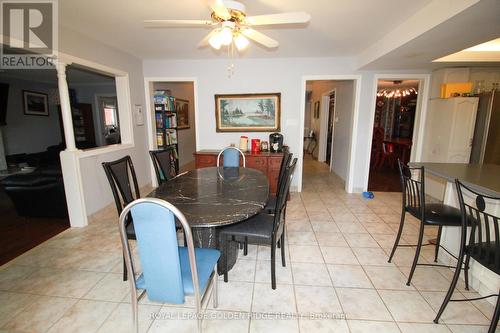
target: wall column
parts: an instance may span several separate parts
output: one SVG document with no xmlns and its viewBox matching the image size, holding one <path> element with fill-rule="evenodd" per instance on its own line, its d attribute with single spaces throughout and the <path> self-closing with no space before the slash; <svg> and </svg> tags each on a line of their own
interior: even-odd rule
<svg viewBox="0 0 500 333">
<path fill-rule="evenodd" d="M 75 142 L 71 108 L 69 96 L 69 90 L 66 78 L 66 63 L 62 62 L 58 62 L 56 67 L 57 71 L 58 83 L 58 87 L 60 99 L 60 104 L 63 123 L 65 140 L 66 144 L 66 149 L 70 151 L 75 151 L 76 147 Z"/>
<path fill-rule="evenodd" d="M 66 78 L 66 63 L 62 62 L 58 62 L 56 67 L 57 72 L 61 111 L 66 145 L 66 149 L 60 153 L 60 157 L 67 204 L 70 222 L 71 227 L 83 227 L 88 225 L 85 202 L 84 200 L 83 183 L 81 174 L 79 157 L 80 151 L 76 147 L 75 142 L 71 109 L 68 86 Z"/>
</svg>

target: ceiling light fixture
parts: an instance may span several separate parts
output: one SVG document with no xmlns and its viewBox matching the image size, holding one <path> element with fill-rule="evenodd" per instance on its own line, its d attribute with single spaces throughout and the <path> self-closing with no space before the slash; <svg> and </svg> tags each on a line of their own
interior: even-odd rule
<svg viewBox="0 0 500 333">
<path fill-rule="evenodd" d="M 413 94 L 417 95 L 419 93 L 418 92 L 415 88 L 411 87 L 392 87 L 390 88 L 385 88 L 379 89 L 377 93 L 377 97 L 393 98 L 397 98 L 409 96 L 409 95 Z M 398 84 L 397 81 L 394 81 L 395 84 Z"/>
<path fill-rule="evenodd" d="M 234 39 L 234 43 L 239 52 L 245 49 L 249 44 L 249 40 L 244 36 L 240 33 L 238 33 Z"/>
</svg>

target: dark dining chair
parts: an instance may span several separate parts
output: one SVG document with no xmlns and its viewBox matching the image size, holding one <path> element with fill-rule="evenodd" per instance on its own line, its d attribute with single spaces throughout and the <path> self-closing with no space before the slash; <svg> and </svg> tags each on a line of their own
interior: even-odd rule
<svg viewBox="0 0 500 333">
<path fill-rule="evenodd" d="M 158 183 L 161 184 L 169 180 L 178 175 L 179 171 L 178 161 L 174 147 L 168 147 L 165 149 L 149 151 L 150 156 L 152 160 L 153 165 Z"/>
<path fill-rule="evenodd" d="M 285 212 L 284 208 L 287 200 L 287 194 L 291 184 L 295 168 L 297 161 L 296 157 L 291 164 L 285 168 L 285 179 L 281 184 L 274 213 L 274 215 L 265 213 L 260 213 L 242 222 L 236 224 L 221 228 L 220 232 L 221 242 L 224 247 L 226 257 L 228 252 L 228 245 L 230 241 L 234 241 L 236 237 L 243 237 L 251 241 L 255 241 L 259 244 L 266 244 L 271 246 L 271 279 L 272 289 L 276 289 L 276 283 L 275 262 L 277 243 L 279 240 L 281 247 L 281 252 L 282 266 L 286 267 L 285 252 Z M 228 267 L 226 266 L 224 277 L 224 281 L 228 282 Z M 225 260 L 227 266 L 227 258 Z"/>
<path fill-rule="evenodd" d="M 136 176 L 131 157 L 128 155 L 112 162 L 103 162 L 102 164 L 112 191 L 116 206 L 118 215 L 120 215 L 125 206 L 136 199 L 140 199 L 140 194 Z M 126 221 L 126 231 L 128 239 L 136 239 L 135 231 L 132 218 L 129 215 Z M 123 280 L 127 281 L 127 271 L 124 259 L 123 266 Z"/>
<path fill-rule="evenodd" d="M 289 165 L 292 160 L 293 154 L 289 152 L 289 148 L 284 148 L 283 157 L 280 166 L 278 179 L 277 184 L 277 189 L 279 192 L 280 186 L 280 184 L 284 181 L 285 171 L 287 166 L 289 166 Z M 271 214 L 274 212 L 278 195 L 278 191 L 275 195 L 271 195 L 267 204 L 265 208 L 266 211 Z"/>
<path fill-rule="evenodd" d="M 460 210 L 454 207 L 440 203 L 426 203 L 425 196 L 425 172 L 424 167 L 408 167 L 398 160 L 402 190 L 402 209 L 400 225 L 388 262 L 390 263 L 398 246 L 405 247 L 416 245 L 399 245 L 400 240 L 404 226 L 406 213 L 407 213 L 420 220 L 419 234 L 414 258 L 407 282 L 408 287 L 410 284 L 417 265 L 422 245 L 425 226 L 438 226 L 438 233 L 435 248 L 435 262 L 437 262 L 438 253 L 440 246 L 441 231 L 443 226 L 461 227 L 461 219 Z M 425 264 L 428 266 L 434 266 L 449 267 L 449 266 L 437 264 Z"/>
<path fill-rule="evenodd" d="M 487 204 L 491 207 L 498 207 L 500 204 L 500 197 L 487 195 L 474 190 L 457 180 L 455 182 L 458 195 L 461 215 L 461 238 L 459 252 L 456 269 L 448 291 L 434 321 L 437 324 L 441 316 L 450 301 L 463 301 L 463 299 L 453 300 L 451 298 L 456 287 L 461 270 L 462 263 L 465 257 L 464 269 L 466 284 L 468 284 L 468 271 L 471 258 L 478 262 L 479 264 L 496 274 L 500 276 L 500 218 L 492 213 L 487 212 Z M 492 318 L 488 333 L 495 333 L 498 324 L 500 313 L 500 289 L 499 294 L 495 294 L 487 296 L 468 299 L 468 301 L 473 301 L 495 296 L 497 297 L 497 303 Z M 470 234 L 468 243 L 466 246 L 467 236 L 467 229 L 470 225 Z"/>
</svg>

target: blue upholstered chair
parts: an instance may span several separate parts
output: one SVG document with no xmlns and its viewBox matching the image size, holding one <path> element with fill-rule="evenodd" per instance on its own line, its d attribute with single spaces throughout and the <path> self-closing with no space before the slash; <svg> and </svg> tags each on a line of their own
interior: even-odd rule
<svg viewBox="0 0 500 333">
<path fill-rule="evenodd" d="M 180 304 L 185 303 L 185 295 L 194 295 L 198 322 L 198 331 L 201 332 L 201 312 L 209 298 L 211 289 L 214 307 L 217 307 L 217 279 L 216 266 L 221 253 L 217 249 L 194 248 L 191 230 L 183 214 L 173 205 L 163 200 L 152 198 L 146 198 L 133 201 L 124 208 L 120 216 L 119 226 L 125 261 L 130 283 L 134 328 L 138 332 L 138 300 L 147 292 L 148 298 L 153 301 Z M 136 233 L 138 254 L 142 269 L 140 274 L 134 270 L 134 263 L 127 238 L 125 226 L 126 217 L 130 211 L 132 216 Z M 184 231 L 187 247 L 178 247 L 175 224 L 175 217 L 180 223 Z M 138 296 L 138 289 L 144 290 Z"/>
<path fill-rule="evenodd" d="M 220 157 L 223 156 L 223 167 L 239 167 L 240 165 L 240 157 L 241 155 L 243 161 L 242 164 L 243 167 L 246 167 L 246 159 L 244 153 L 239 149 L 235 147 L 226 147 L 220 152 L 219 153 L 217 159 L 217 167 L 221 166 L 220 165 Z"/>
</svg>

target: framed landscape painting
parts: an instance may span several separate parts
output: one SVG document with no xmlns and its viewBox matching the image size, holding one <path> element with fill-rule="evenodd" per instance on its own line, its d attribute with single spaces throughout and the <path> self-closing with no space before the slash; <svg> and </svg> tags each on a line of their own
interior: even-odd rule
<svg viewBox="0 0 500 333">
<path fill-rule="evenodd" d="M 29 115 L 49 116 L 48 105 L 48 96 L 47 94 L 30 91 L 23 90 L 23 98 L 24 114 Z"/>
<path fill-rule="evenodd" d="M 215 95 L 216 127 L 216 132 L 269 132 L 280 131 L 280 93 L 264 93 L 260 94 L 233 94 Z"/>
<path fill-rule="evenodd" d="M 186 129 L 190 128 L 189 123 L 189 102 L 190 101 L 177 98 L 176 100 L 177 122 L 177 129 Z"/>
</svg>

